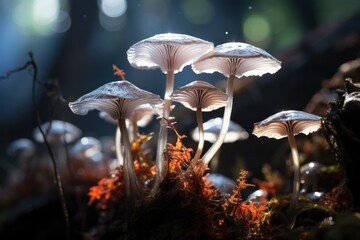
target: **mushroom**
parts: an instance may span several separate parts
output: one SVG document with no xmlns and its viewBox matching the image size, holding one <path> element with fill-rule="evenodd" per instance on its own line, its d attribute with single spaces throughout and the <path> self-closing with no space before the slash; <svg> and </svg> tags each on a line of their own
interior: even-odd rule
<svg viewBox="0 0 360 240">
<path fill-rule="evenodd" d="M 160 115 L 160 111 L 163 107 L 163 104 L 153 106 L 153 105 L 146 103 L 142 104 L 133 110 L 129 119 L 126 119 L 126 123 L 128 130 L 130 133 L 129 140 L 131 142 L 137 138 L 138 134 L 138 126 L 145 127 L 150 122 L 154 114 Z M 120 141 L 121 137 L 121 132 L 118 126 L 116 130 L 115 141 L 115 146 L 116 154 L 118 161 L 121 166 L 123 165 L 122 149 Z M 101 111 L 99 113 L 99 117 L 110 123 L 118 125 L 116 120 L 113 119 L 108 113 Z"/>
<path fill-rule="evenodd" d="M 23 171 L 27 174 L 30 172 L 31 164 L 33 158 L 36 152 L 36 147 L 33 141 L 29 139 L 25 138 L 20 138 L 15 140 L 8 146 L 7 150 L 7 154 L 15 159 L 18 163 Z"/>
<path fill-rule="evenodd" d="M 51 147 L 54 152 L 56 158 L 58 159 L 60 170 L 63 170 L 66 165 L 70 166 L 67 156 L 67 151 L 66 144 L 73 142 L 81 136 L 82 132 L 79 128 L 72 124 L 71 123 L 59 120 L 54 120 L 43 123 L 40 128 L 43 129 L 47 140 Z M 37 142 L 44 143 L 44 139 L 38 127 L 33 130 L 33 137 Z"/>
<path fill-rule="evenodd" d="M 217 140 L 221 131 L 223 120 L 222 118 L 213 118 L 204 123 L 204 140 L 213 143 Z M 231 143 L 239 140 L 243 140 L 247 139 L 249 135 L 247 131 L 242 128 L 241 126 L 236 123 L 232 121 L 230 121 L 229 126 L 229 128 L 224 139 L 223 143 Z M 218 166 L 220 152 L 220 148 L 215 155 L 213 157 L 211 163 L 211 167 L 213 171 L 216 171 Z M 195 141 L 199 141 L 199 139 L 198 128 L 196 128 L 192 131 L 191 135 L 193 140 Z"/>
<path fill-rule="evenodd" d="M 292 155 L 294 172 L 293 187 L 292 197 L 289 208 L 290 226 L 292 228 L 295 222 L 296 216 L 296 211 L 299 194 L 300 182 L 300 170 L 298 152 L 294 135 L 301 133 L 306 134 L 317 131 L 321 125 L 321 117 L 301 111 L 291 110 L 286 111 L 282 111 L 275 114 L 260 122 L 254 124 L 253 134 L 258 137 L 265 136 L 271 138 L 279 139 L 284 137 L 288 137 Z"/>
<path fill-rule="evenodd" d="M 190 64 L 200 56 L 213 48 L 213 43 L 187 35 L 170 33 L 163 33 L 143 40 L 131 46 L 127 52 L 128 62 L 134 67 L 141 69 L 151 69 L 160 68 L 162 72 L 166 74 L 166 82 L 164 100 L 165 101 L 162 116 L 165 118 L 169 118 L 171 103 L 170 95 L 173 91 L 174 81 L 174 74 L 182 71 L 185 66 Z M 156 169 L 157 173 L 155 181 L 154 192 L 167 172 L 165 172 L 164 157 L 163 153 L 166 147 L 167 137 L 167 122 L 162 118 L 159 133 L 156 157 Z"/>
<path fill-rule="evenodd" d="M 153 118 L 154 115 L 161 115 L 161 112 L 163 107 L 163 103 L 156 105 L 152 105 L 147 103 L 141 105 L 134 109 L 129 119 L 132 128 L 132 132 L 133 140 L 136 140 L 138 136 L 138 127 L 146 127 Z"/>
<path fill-rule="evenodd" d="M 45 134 L 49 143 L 55 143 L 59 142 L 64 143 L 69 143 L 74 141 L 81 136 L 82 132 L 79 128 L 72 124 L 71 123 L 59 120 L 54 120 L 45 123 L 41 125 L 41 128 L 44 129 Z M 43 136 L 41 134 L 38 128 L 36 128 L 33 133 L 33 136 L 36 141 L 40 142 L 44 142 Z"/>
<path fill-rule="evenodd" d="M 204 132 L 202 112 L 207 112 L 212 111 L 225 106 L 228 99 L 228 96 L 222 90 L 217 88 L 209 83 L 202 81 L 195 81 L 186 85 L 175 90 L 170 96 L 172 101 L 179 102 L 188 108 L 196 112 L 199 137 L 197 150 L 191 163 L 192 167 L 196 165 L 201 155 L 203 149 L 204 143 Z"/>
<path fill-rule="evenodd" d="M 102 160 L 101 145 L 100 141 L 98 139 L 88 136 L 90 137 L 83 137 L 80 139 L 71 147 L 70 152 L 71 156 L 76 158 L 83 159 L 89 159 L 93 161 L 94 162 L 99 162 Z"/>
<path fill-rule="evenodd" d="M 204 155 L 201 162 L 201 166 L 199 168 L 199 173 L 202 174 L 206 168 L 206 167 L 218 150 L 223 142 L 230 122 L 233 100 L 233 86 L 235 77 L 240 78 L 243 76 L 261 76 L 266 73 L 276 73 L 280 68 L 280 62 L 264 50 L 245 43 L 237 42 L 231 42 L 216 46 L 212 51 L 210 51 L 202 56 L 191 65 L 195 73 L 212 73 L 216 71 L 219 72 L 228 77 L 226 92 L 229 97 L 227 104 L 224 111 L 222 128 L 217 140 Z"/>
<path fill-rule="evenodd" d="M 76 114 L 81 115 L 86 115 L 91 110 L 95 109 L 101 111 L 107 112 L 113 119 L 117 119 L 121 134 L 122 141 L 124 145 L 124 179 L 127 196 L 131 204 L 135 204 L 134 200 L 140 196 L 141 192 L 138 181 L 136 177 L 129 137 L 126 126 L 125 119 L 130 117 L 133 110 L 140 105 L 146 103 L 155 105 L 163 103 L 159 96 L 138 88 L 134 85 L 127 81 L 116 81 L 108 83 L 89 93 L 81 97 L 74 102 L 70 102 L 69 105 L 70 109 Z"/>
</svg>

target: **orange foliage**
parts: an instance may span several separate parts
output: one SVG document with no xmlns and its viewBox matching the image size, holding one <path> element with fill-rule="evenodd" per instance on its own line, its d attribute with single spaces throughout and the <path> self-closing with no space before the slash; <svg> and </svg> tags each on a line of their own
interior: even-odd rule
<svg viewBox="0 0 360 240">
<path fill-rule="evenodd" d="M 119 77 L 123 80 L 125 80 L 125 72 L 117 67 L 118 66 L 114 65 L 113 66 L 114 75 L 120 76 Z"/>
<path fill-rule="evenodd" d="M 89 191 L 88 195 L 90 198 L 88 204 L 90 205 L 96 200 L 98 201 L 97 206 L 102 209 L 106 209 L 108 206 L 110 201 L 115 202 L 124 197 L 125 195 L 125 188 L 123 178 L 123 174 L 122 169 L 118 168 L 116 174 L 115 174 L 110 178 L 104 178 L 99 181 L 97 185 L 90 188 Z"/>
<path fill-rule="evenodd" d="M 267 202 L 252 202 L 250 201 L 242 202 L 241 194 L 241 190 L 254 185 L 246 183 L 246 179 L 248 172 L 244 170 L 241 170 L 239 178 L 237 180 L 238 184 L 233 191 L 233 193 L 229 199 L 229 204 L 233 206 L 232 211 L 232 216 L 236 222 L 243 222 L 249 226 L 253 224 L 257 223 L 261 216 L 265 213 L 266 207 Z"/>
</svg>

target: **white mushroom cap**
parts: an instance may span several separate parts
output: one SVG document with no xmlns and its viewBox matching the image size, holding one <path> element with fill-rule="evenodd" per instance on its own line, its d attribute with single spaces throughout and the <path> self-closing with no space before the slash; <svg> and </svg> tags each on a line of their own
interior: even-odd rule
<svg viewBox="0 0 360 240">
<path fill-rule="evenodd" d="M 177 89 L 172 93 L 170 97 L 171 97 L 172 101 L 179 102 L 191 110 L 196 111 L 199 106 L 203 112 L 207 112 L 215 110 L 226 105 L 228 100 L 228 95 L 221 90 L 222 89 L 217 88 L 209 83 L 202 81 L 195 81 Z"/>
<path fill-rule="evenodd" d="M 96 110 L 107 112 L 113 119 L 126 118 L 130 118 L 132 113 L 135 108 L 142 104 L 148 103 L 155 105 L 163 103 L 159 96 L 144 90 L 138 88 L 134 85 L 127 81 L 116 81 L 108 83 L 89 93 L 81 97 L 74 102 L 70 102 L 69 105 L 70 109 L 76 114 L 81 115 L 85 115 L 91 110 L 98 109 Z"/>
<path fill-rule="evenodd" d="M 301 111 L 291 110 L 286 111 L 282 111 L 277 113 L 258 123 L 255 123 L 254 126 L 253 134 L 258 137 L 265 136 L 271 138 L 279 139 L 288 136 L 290 129 L 295 136 L 300 133 L 307 134 L 317 131 L 321 125 L 321 117 Z"/>
<path fill-rule="evenodd" d="M 21 139 L 17 139 L 12 142 L 7 149 L 7 154 L 12 157 L 29 157 L 35 154 L 36 150 L 36 148 L 34 143 L 32 140 L 25 138 L 19 138 Z"/>
<path fill-rule="evenodd" d="M 147 104 L 143 104 L 134 109 L 131 115 L 130 119 L 136 121 L 138 126 L 140 127 L 144 127 L 149 124 L 149 123 L 152 119 L 154 115 L 158 115 L 159 117 L 162 113 L 163 109 L 163 104 L 153 105 L 146 103 Z"/>
<path fill-rule="evenodd" d="M 127 52 L 128 61 L 133 67 L 141 69 L 151 69 L 160 68 L 164 74 L 169 70 L 173 70 L 176 73 L 181 71 L 185 66 L 190 64 L 200 56 L 209 51 L 213 48 L 213 43 L 187 35 L 170 33 L 163 34 L 159 34 L 141 41 L 131 46 Z"/>
<path fill-rule="evenodd" d="M 82 132 L 79 128 L 70 123 L 64 121 L 58 120 L 52 120 L 54 121 L 47 122 L 41 125 L 42 130 L 43 130 L 46 135 L 47 139 L 50 143 L 59 143 L 64 141 L 68 143 L 75 141 L 75 140 L 81 136 Z M 38 128 L 35 128 L 34 132 L 33 130 L 33 135 L 34 139 L 38 142 L 44 142 L 44 141 L 43 137 Z"/>
<path fill-rule="evenodd" d="M 75 143 L 72 147 L 70 151 L 70 154 L 77 157 L 84 157 L 92 159 L 96 161 L 100 160 L 101 158 L 101 153 L 102 147 L 100 141 L 93 137 L 83 137 Z"/>
<path fill-rule="evenodd" d="M 222 118 L 214 118 L 204 123 L 204 139 L 207 141 L 211 142 L 215 142 L 220 132 L 222 124 Z M 229 143 L 234 142 L 239 140 L 243 140 L 247 139 L 249 135 L 246 130 L 245 130 L 239 125 L 232 121 L 230 121 L 230 123 L 229 128 L 224 140 L 224 143 Z M 196 128 L 192 131 L 191 136 L 194 141 L 198 141 L 199 137 L 198 128 Z"/>
<path fill-rule="evenodd" d="M 243 76 L 261 76 L 266 73 L 270 73 L 272 74 L 278 71 L 281 67 L 281 62 L 276 59 L 264 50 L 248 44 L 240 42 L 231 42 L 223 44 L 217 46 L 211 51 L 201 57 L 192 64 L 192 67 L 195 73 L 208 73 L 219 72 L 228 77 L 232 74 L 239 78 Z"/>
</svg>

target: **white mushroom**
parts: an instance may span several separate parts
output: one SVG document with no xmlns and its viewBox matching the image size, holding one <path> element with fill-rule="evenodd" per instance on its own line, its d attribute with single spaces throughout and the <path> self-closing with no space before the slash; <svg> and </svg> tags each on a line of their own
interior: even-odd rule
<svg viewBox="0 0 360 240">
<path fill-rule="evenodd" d="M 277 139 L 287 137 L 290 145 L 293 161 L 294 175 L 292 196 L 290 205 L 289 209 L 290 225 L 292 229 L 295 222 L 296 216 L 296 211 L 299 194 L 300 184 L 300 170 L 298 152 L 294 135 L 301 133 L 306 134 L 317 131 L 321 125 L 321 117 L 301 111 L 290 110 L 277 113 L 258 123 L 255 123 L 254 126 L 253 134 L 259 137 L 264 136 Z"/>
<path fill-rule="evenodd" d="M 199 170 L 201 174 L 206 168 L 209 162 L 217 152 L 224 140 L 231 116 L 233 100 L 233 85 L 235 77 L 241 78 L 243 76 L 261 76 L 266 73 L 276 73 L 280 68 L 280 62 L 264 50 L 245 43 L 237 42 L 231 42 L 216 46 L 212 51 L 211 51 L 201 57 L 192 64 L 192 67 L 195 73 L 208 73 L 219 72 L 228 77 L 226 92 L 229 97 L 229 99 L 224 111 L 223 124 L 221 131 L 217 140 L 203 156 Z"/>
<path fill-rule="evenodd" d="M 212 143 L 216 142 L 219 136 L 223 122 L 223 118 L 213 118 L 204 123 L 204 137 L 205 141 Z M 247 139 L 249 135 L 247 131 L 238 124 L 232 121 L 230 121 L 228 130 L 224 139 L 223 143 L 231 143 L 239 140 L 243 140 Z M 212 158 L 211 165 L 211 170 L 216 171 L 218 167 L 220 153 L 221 147 L 217 152 Z M 197 127 L 191 132 L 191 136 L 194 141 L 199 141 L 199 136 Z"/>
<path fill-rule="evenodd" d="M 66 144 L 73 142 L 81 136 L 82 132 L 79 128 L 72 124 L 71 123 L 59 120 L 53 120 L 43 123 L 41 126 L 45 134 L 47 141 L 50 145 L 59 164 L 59 168 L 63 171 L 65 168 L 66 164 L 70 165 L 69 164 L 67 156 L 67 151 Z M 38 127 L 33 130 L 33 137 L 37 142 L 44 143 L 44 139 Z"/>
<path fill-rule="evenodd" d="M 202 116 L 202 112 L 207 112 L 215 110 L 226 105 L 228 97 L 222 90 L 217 88 L 209 83 L 202 81 L 195 81 L 191 83 L 177 89 L 172 93 L 171 97 L 172 101 L 179 102 L 188 108 L 196 112 L 199 137 L 197 150 L 191 163 L 193 167 L 197 164 L 202 152 L 204 144 L 204 130 Z"/>
<path fill-rule="evenodd" d="M 134 85 L 127 81 L 117 81 L 115 82 L 108 83 L 89 93 L 81 97 L 74 102 L 70 102 L 69 105 L 70 109 L 76 114 L 81 115 L 86 115 L 89 111 L 94 109 L 107 112 L 113 119 L 117 119 L 121 134 L 122 141 L 124 144 L 124 178 L 127 196 L 132 204 L 135 204 L 134 200 L 140 196 L 141 192 L 135 172 L 129 137 L 126 126 L 125 119 L 130 117 L 133 110 L 140 105 L 147 103 L 155 105 L 163 103 L 159 96 L 138 88 Z"/>
<path fill-rule="evenodd" d="M 128 62 L 134 67 L 141 69 L 151 69 L 160 68 L 162 72 L 167 74 L 164 98 L 164 107 L 162 116 L 167 119 L 169 116 L 171 105 L 170 95 L 173 91 L 174 81 L 174 74 L 181 71 L 185 66 L 190 64 L 200 56 L 213 48 L 213 44 L 207 41 L 187 35 L 181 34 L 166 33 L 164 34 L 159 34 L 141 41 L 131 46 L 127 52 Z M 160 126 L 156 157 L 156 169 L 157 173 L 155 181 L 154 192 L 156 190 L 166 173 L 163 154 L 166 147 L 167 137 L 167 122 L 163 119 Z"/>
</svg>

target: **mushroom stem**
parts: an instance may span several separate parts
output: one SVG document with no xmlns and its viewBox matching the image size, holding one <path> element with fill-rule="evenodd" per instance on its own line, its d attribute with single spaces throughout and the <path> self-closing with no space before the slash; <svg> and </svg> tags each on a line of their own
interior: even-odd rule
<svg viewBox="0 0 360 240">
<path fill-rule="evenodd" d="M 133 130 L 132 135 L 133 135 L 132 137 L 132 141 L 136 141 L 138 137 L 138 127 L 137 122 L 138 121 L 134 120 L 131 122 L 132 128 L 132 132 Z"/>
<path fill-rule="evenodd" d="M 197 149 L 193 159 L 191 163 L 192 167 L 194 168 L 198 162 L 199 159 L 203 150 L 204 142 L 204 131 L 203 122 L 201 106 L 200 108 L 198 105 L 196 114 L 197 116 L 197 122 L 199 133 L 199 140 Z"/>
<path fill-rule="evenodd" d="M 164 158 L 164 151 L 166 147 L 167 139 L 167 124 L 166 120 L 162 119 L 161 122 L 159 133 L 157 148 L 156 159 L 156 170 L 157 174 L 155 178 L 155 181 L 153 191 L 155 191 L 158 187 L 159 186 L 161 181 L 164 177 L 166 173 L 165 169 Z M 164 98 L 163 118 L 168 119 L 170 114 L 171 103 L 171 99 L 170 96 L 173 91 L 174 85 L 174 71 L 172 70 L 167 70 L 166 84 Z"/>
<path fill-rule="evenodd" d="M 217 139 L 203 157 L 201 163 L 199 167 L 199 172 L 196 172 L 200 175 L 204 174 L 203 173 L 206 169 L 208 164 L 219 149 L 221 146 L 224 140 L 228 130 L 230 122 L 232 109 L 233 101 L 233 86 L 235 78 L 235 74 L 231 74 L 228 79 L 227 82 L 226 94 L 228 95 L 228 101 L 224 111 L 223 120 L 221 130 Z"/>
<path fill-rule="evenodd" d="M 290 146 L 292 155 L 293 163 L 294 178 L 293 181 L 293 190 L 289 208 L 288 212 L 290 225 L 290 228 L 293 228 L 296 218 L 296 210 L 299 196 L 300 182 L 300 171 L 299 160 L 298 151 L 295 139 L 293 132 L 290 129 L 288 135 L 288 139 Z"/>
<path fill-rule="evenodd" d="M 129 204 L 133 206 L 135 204 L 135 200 L 140 196 L 140 189 L 136 175 L 135 170 L 133 163 L 132 153 L 131 148 L 129 137 L 126 126 L 125 119 L 126 118 L 119 118 L 118 121 L 119 126 L 121 133 L 121 139 L 124 145 L 124 163 L 123 167 L 124 171 L 124 178 L 126 193 L 128 200 Z"/>
<path fill-rule="evenodd" d="M 123 166 L 124 161 L 123 156 L 123 154 L 121 148 L 121 132 L 119 127 L 117 127 L 116 132 L 115 141 L 115 145 L 116 155 L 120 166 Z"/>
</svg>

